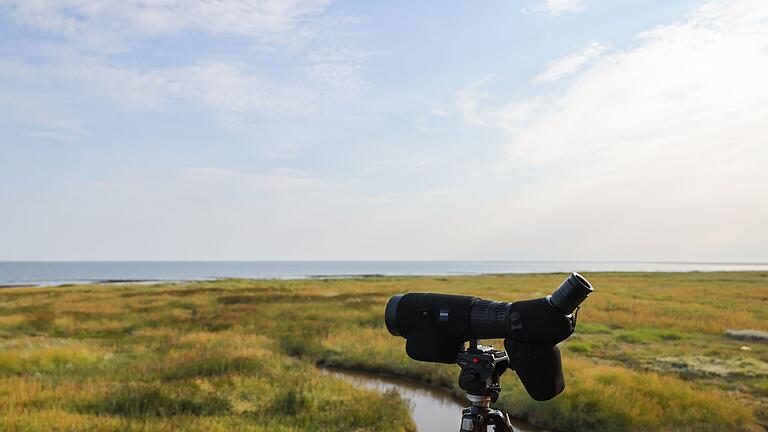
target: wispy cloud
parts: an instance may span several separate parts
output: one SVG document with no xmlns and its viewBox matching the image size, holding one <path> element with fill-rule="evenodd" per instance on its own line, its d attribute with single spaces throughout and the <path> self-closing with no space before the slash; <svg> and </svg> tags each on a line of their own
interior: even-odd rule
<svg viewBox="0 0 768 432">
<path fill-rule="evenodd" d="M 220 35 L 224 34 L 263 39 L 281 39 L 295 37 L 297 27 L 301 26 L 303 18 L 323 10 L 332 0 L 222 0 L 218 1 L 184 0 L 145 1 L 139 0 L 86 2 L 77 0 L 1 0 L 0 5 L 17 21 L 31 28 L 60 35 L 79 45 L 96 49 L 116 50 L 124 48 L 134 40 L 161 35 L 175 34 L 187 31 Z"/>
<path fill-rule="evenodd" d="M 319 193 L 323 191 L 342 189 L 342 186 L 333 184 L 314 177 L 309 172 L 299 169 L 284 167 L 277 167 L 261 172 L 248 172 L 212 167 L 195 167 L 185 169 L 174 174 L 171 181 L 187 184 L 192 183 L 200 186 L 213 184 L 224 185 L 232 189 L 235 184 L 242 193 Z"/>
<path fill-rule="evenodd" d="M 537 6 L 535 9 L 546 13 L 553 16 L 571 12 L 580 12 L 587 9 L 586 3 L 582 0 L 546 0 L 545 2 Z"/>
<path fill-rule="evenodd" d="M 132 69 L 82 57 L 74 61 L 34 66 L 17 63 L 0 63 L 0 76 L 12 76 L 18 79 L 45 80 L 54 82 L 73 83 L 80 85 L 97 96 L 107 97 L 122 104 L 125 108 L 145 110 L 161 110 L 165 104 L 175 100 L 191 101 L 219 112 L 267 114 L 302 113 L 315 107 L 309 91 L 274 82 L 251 71 L 246 65 L 217 62 L 203 62 L 183 67 L 143 70 Z"/>
<path fill-rule="evenodd" d="M 74 85 L 90 97 L 108 99 L 130 109 L 157 111 L 174 102 L 193 103 L 212 111 L 221 124 L 234 130 L 248 123 L 247 115 L 287 115 L 315 113 L 334 103 L 354 99 L 363 90 L 362 66 L 366 56 L 346 45 L 348 35 L 338 36 L 339 29 L 356 22 L 350 17 L 325 15 L 324 11 L 332 0 L 223 0 L 214 2 L 199 0 L 168 0 L 147 2 L 142 0 L 86 2 L 75 0 L 0 0 L 0 12 L 25 27 L 54 37 L 37 42 L 40 46 L 30 48 L 33 58 L 11 54 L 0 60 L 0 75 L 31 84 L 56 83 L 57 88 Z M 179 44 L 192 34 L 203 35 L 210 40 L 220 36 L 233 37 L 259 52 L 258 57 L 246 56 L 241 61 L 219 53 L 215 48 L 161 61 L 127 61 L 116 52 L 138 54 L 138 41 L 146 42 L 158 38 L 176 38 Z M 273 57 L 292 60 L 282 74 L 276 75 L 263 63 Z M 296 40 L 303 40 L 298 50 Z"/>
<path fill-rule="evenodd" d="M 429 114 L 436 117 L 447 117 L 451 114 L 448 111 L 442 108 L 438 107 L 434 107 L 429 110 Z"/>
<path fill-rule="evenodd" d="M 545 71 L 537 75 L 533 80 L 534 84 L 546 83 L 556 81 L 572 75 L 579 71 L 591 61 L 602 54 L 606 51 L 606 47 L 598 43 L 594 42 L 572 53 L 548 63 Z"/>
<path fill-rule="evenodd" d="M 333 63 L 326 62 L 310 65 L 308 75 L 311 80 L 321 86 L 327 86 L 333 94 L 343 97 L 352 97 L 358 95 L 362 90 L 363 85 L 361 77 L 362 66 L 357 63 Z"/>
<path fill-rule="evenodd" d="M 74 133 L 69 130 L 53 128 L 41 129 L 30 130 L 23 132 L 23 135 L 31 138 L 49 141 L 60 141 L 67 142 L 76 141 L 84 136 L 80 133 Z"/>
<path fill-rule="evenodd" d="M 74 118 L 72 112 L 41 109 L 40 104 L 45 101 L 45 97 L 40 97 L 36 100 L 18 92 L 10 92 L 0 95 L 0 110 L 3 114 L 3 120 L 13 125 L 17 128 L 14 132 L 26 137 L 43 141 L 74 142 L 92 136 L 92 132 L 84 126 L 82 120 Z M 4 71 L 4 64 L 0 61 L 0 71 Z M 0 78 L 4 74 L 0 72 Z"/>
<path fill-rule="evenodd" d="M 487 96 L 484 86 L 496 76 L 493 74 L 487 74 L 483 79 L 476 81 L 457 91 L 456 96 L 456 107 L 466 123 L 476 126 L 488 126 L 488 120 L 483 112 L 483 106 L 482 102 Z"/>
</svg>

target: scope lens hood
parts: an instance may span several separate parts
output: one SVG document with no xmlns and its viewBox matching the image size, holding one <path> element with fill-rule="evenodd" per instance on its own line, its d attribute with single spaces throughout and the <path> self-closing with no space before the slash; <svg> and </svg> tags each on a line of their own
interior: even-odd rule
<svg viewBox="0 0 768 432">
<path fill-rule="evenodd" d="M 386 306 L 385 313 L 385 323 L 388 330 L 392 335 L 397 336 L 402 336 L 397 326 L 396 314 L 399 303 L 404 294 L 397 294 L 390 298 Z"/>
</svg>

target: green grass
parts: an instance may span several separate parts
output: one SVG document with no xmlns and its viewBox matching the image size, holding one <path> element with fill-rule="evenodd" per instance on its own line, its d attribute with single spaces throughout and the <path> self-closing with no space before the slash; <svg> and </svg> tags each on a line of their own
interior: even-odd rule
<svg viewBox="0 0 768 432">
<path fill-rule="evenodd" d="M 415 362 L 405 356 L 403 339 L 390 336 L 383 326 L 383 308 L 390 295 L 414 290 L 476 295 L 496 300 L 509 301 L 544 296 L 560 284 L 565 275 L 509 275 L 473 277 L 379 277 L 333 280 L 242 280 L 156 285 L 73 286 L 50 288 L 15 288 L 0 291 L 0 430 L 49 431 L 216 430 L 289 431 L 414 431 L 407 403 L 395 394 L 383 394 L 354 387 L 314 368 L 315 362 L 411 377 L 462 395 L 456 386 L 457 366 Z M 768 273 L 607 273 L 587 275 L 598 290 L 581 308 L 577 333 L 563 344 L 566 392 L 549 402 L 530 400 L 512 371 L 504 375 L 499 407 L 538 426 L 560 431 L 760 431 L 768 424 L 768 343 L 755 338 L 742 340 L 727 337 L 726 330 L 768 331 Z"/>
<path fill-rule="evenodd" d="M 213 394 L 207 394 L 193 387 L 184 392 L 177 388 L 158 385 L 143 385 L 132 384 L 119 387 L 116 391 L 110 393 L 99 400 L 83 405 L 83 411 L 98 414 L 107 414 L 132 418 L 187 416 L 211 416 L 219 414 L 227 414 L 231 412 L 230 402 L 226 398 Z"/>
<path fill-rule="evenodd" d="M 650 328 L 636 328 L 638 329 L 626 330 L 618 332 L 616 339 L 622 342 L 637 344 L 665 341 L 673 341 L 683 339 L 687 337 L 684 333 L 674 330 Z"/>
<path fill-rule="evenodd" d="M 576 353 L 587 354 L 592 350 L 592 346 L 590 343 L 582 342 L 571 342 L 566 344 L 566 347 L 568 350 Z"/>
</svg>

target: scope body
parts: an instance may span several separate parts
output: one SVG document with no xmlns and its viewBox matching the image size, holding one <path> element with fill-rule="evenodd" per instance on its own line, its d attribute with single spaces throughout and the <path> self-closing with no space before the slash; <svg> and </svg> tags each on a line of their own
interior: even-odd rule
<svg viewBox="0 0 768 432">
<path fill-rule="evenodd" d="M 528 342 L 539 343 L 563 340 L 562 335 L 573 331 L 570 316 L 579 305 L 594 290 L 588 281 L 577 273 L 572 273 L 551 296 L 509 303 L 485 300 L 478 297 L 429 293 L 412 293 L 394 296 L 389 300 L 385 312 L 385 324 L 392 335 L 406 337 L 427 320 L 438 334 L 466 341 L 473 339 L 485 339 L 515 337 L 513 329 L 521 323 L 514 323 L 517 311 L 527 331 Z"/>
<path fill-rule="evenodd" d="M 509 353 L 510 367 L 515 370 L 531 396 L 538 400 L 547 400 L 559 393 L 564 387 L 559 349 L 556 345 L 570 336 L 575 330 L 574 312 L 593 290 L 588 281 L 577 273 L 572 273 L 552 295 L 535 299 L 512 302 L 497 302 L 469 296 L 428 293 L 411 293 L 392 296 L 385 309 L 385 323 L 390 334 L 406 338 L 406 352 L 413 360 L 454 364 L 466 341 L 474 339 L 505 339 L 505 348 Z"/>
</svg>

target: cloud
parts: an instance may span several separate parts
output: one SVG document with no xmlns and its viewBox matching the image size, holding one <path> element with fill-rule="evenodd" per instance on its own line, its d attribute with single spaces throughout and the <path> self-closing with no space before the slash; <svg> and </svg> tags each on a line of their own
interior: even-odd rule
<svg viewBox="0 0 768 432">
<path fill-rule="evenodd" d="M 514 100 L 494 109 L 500 126 L 509 131 L 508 153 L 511 170 L 532 167 L 551 176 L 531 199 L 536 211 L 515 211 L 517 216 L 550 231 L 545 238 L 583 233 L 582 252 L 590 257 L 607 257 L 602 250 L 636 250 L 634 257 L 677 259 L 730 256 L 765 259 L 756 246 L 768 242 L 761 220 L 768 220 L 768 201 L 762 200 L 768 180 L 768 87 L 764 78 L 768 75 L 768 3 L 758 0 L 745 0 L 729 2 L 709 2 L 675 24 L 658 27 L 639 35 L 634 47 L 608 54 L 584 67 L 566 87 L 535 99 Z M 556 77 L 549 66 L 543 77 Z M 492 107 L 473 107 L 477 110 L 491 111 Z"/>
<path fill-rule="evenodd" d="M 0 97 L 0 110 L 4 124 L 9 126 L 3 132 L 30 138 L 36 141 L 71 142 L 79 141 L 92 136 L 92 132 L 85 127 L 81 119 L 77 119 L 71 109 L 63 110 L 50 109 L 50 105 L 45 105 L 49 100 L 46 95 L 40 95 L 36 97 L 31 97 L 27 94 L 14 90 L 6 89 Z M 0 61 L 0 77 L 5 65 Z"/>
<path fill-rule="evenodd" d="M 362 65 L 353 63 L 317 63 L 310 66 L 308 75 L 311 80 L 320 85 L 332 89 L 334 94 L 344 97 L 353 97 L 361 92 L 363 85 L 361 77 Z"/>
<path fill-rule="evenodd" d="M 631 48 L 604 52 L 603 46 L 591 45 L 563 61 L 552 62 L 533 84 L 573 76 L 569 81 L 528 98 L 517 98 L 494 104 L 487 95 L 495 93 L 491 82 L 479 81 L 462 89 L 459 107 L 467 123 L 506 131 L 506 162 L 491 162 L 484 171 L 500 173 L 492 181 L 502 185 L 504 173 L 514 179 L 524 174 L 525 184 L 495 191 L 486 201 L 472 204 L 478 213 L 493 215 L 483 220 L 473 247 L 489 256 L 504 256 L 509 251 L 503 244 L 526 244 L 526 259 L 617 259 L 616 250 L 624 260 L 765 260 L 768 232 L 762 228 L 768 217 L 768 201 L 762 200 L 768 180 L 768 86 L 764 85 L 768 70 L 768 3 L 758 0 L 741 0 L 728 2 L 713 1 L 698 8 L 678 22 L 640 33 Z"/>
<path fill-rule="evenodd" d="M 583 0 L 546 0 L 543 4 L 539 5 L 536 9 L 547 13 L 554 16 L 570 12 L 578 12 L 586 10 L 587 6 Z"/>
<path fill-rule="evenodd" d="M 586 152 L 638 153 L 650 147 L 685 153 L 690 150 L 700 156 L 702 151 L 748 146 L 761 151 L 760 138 L 768 137 L 768 123 L 762 122 L 768 113 L 768 89 L 763 82 L 768 73 L 768 28 L 764 25 L 768 10 L 764 2 L 747 0 L 730 4 L 715 2 L 701 8 L 684 22 L 658 28 L 640 35 L 638 46 L 629 50 L 608 55 L 585 70 L 561 94 L 532 114 L 513 137 L 511 151 L 517 157 L 542 161 L 567 157 Z"/>
<path fill-rule="evenodd" d="M 436 117 L 446 117 L 450 116 L 450 112 L 442 108 L 438 107 L 434 107 L 429 110 L 429 114 Z"/>
<path fill-rule="evenodd" d="M 30 130 L 23 132 L 23 135 L 31 138 L 49 141 L 60 141 L 67 142 L 76 141 L 82 138 L 82 134 L 77 134 L 55 129 L 44 129 Z"/>
<path fill-rule="evenodd" d="M 300 113 L 312 109 L 309 90 L 280 85 L 250 72 L 246 66 L 214 62 L 210 62 L 168 71 L 157 80 L 165 85 L 166 94 L 171 97 L 196 101 L 215 110 L 225 112 L 273 114 Z"/>
<path fill-rule="evenodd" d="M 116 101 L 123 107 L 136 110 L 160 111 L 173 102 L 194 103 L 213 111 L 213 116 L 228 129 L 239 129 L 251 122 L 253 115 L 287 115 L 315 113 L 337 102 L 352 100 L 363 90 L 362 65 L 366 57 L 357 50 L 348 48 L 349 34 L 339 34 L 345 25 L 356 23 L 352 17 L 330 16 L 323 12 L 332 0 L 141 0 L 84 2 L 77 0 L 0 0 L 0 15 L 7 15 L 25 26 L 63 39 L 26 42 L 28 49 L 7 49 L 0 62 L 0 75 L 37 86 L 55 82 L 57 89 L 65 89 L 70 83 L 89 96 Z M 135 42 L 160 37 L 188 36 L 201 33 L 209 40 L 215 36 L 240 37 L 259 53 L 257 58 L 247 55 L 234 60 L 216 48 L 201 44 L 201 50 L 158 62 L 150 53 L 139 53 Z M 268 76 L 272 57 L 292 59 L 279 76 Z M 132 51 L 141 56 L 139 61 L 127 61 L 118 51 Z M 39 132 L 35 135 L 55 138 L 54 134 Z"/>
<path fill-rule="evenodd" d="M 545 71 L 537 75 L 533 80 L 534 84 L 546 83 L 556 81 L 575 74 L 591 61 L 605 52 L 606 47 L 598 43 L 594 42 L 571 54 L 548 63 Z"/>
<path fill-rule="evenodd" d="M 329 90 L 322 86 L 310 85 L 301 81 L 274 80 L 264 77 L 245 64 L 216 61 L 203 61 L 185 66 L 142 70 L 111 64 L 95 58 L 79 56 L 74 59 L 66 59 L 48 64 L 37 66 L 14 62 L 0 62 L 0 77 L 37 82 L 53 82 L 59 84 L 73 84 L 97 98 L 106 98 L 129 110 L 162 111 L 174 102 L 193 103 L 217 113 L 221 123 L 231 129 L 236 129 L 246 120 L 240 116 L 263 115 L 278 116 L 304 115 L 322 111 L 331 103 L 354 94 L 360 82 L 347 83 L 345 88 Z M 347 77 L 352 81 L 354 73 L 348 72 Z"/>
<path fill-rule="evenodd" d="M 185 169 L 175 173 L 169 178 L 165 178 L 160 181 L 175 182 L 182 184 L 197 184 L 196 189 L 208 187 L 225 188 L 232 188 L 235 183 L 243 194 L 271 193 L 279 193 L 318 194 L 329 191 L 343 189 L 340 185 L 333 184 L 314 177 L 307 171 L 293 168 L 281 167 L 276 167 L 260 172 L 248 172 L 212 167 L 196 167 Z"/>
<path fill-rule="evenodd" d="M 481 102 L 488 96 L 484 89 L 485 85 L 494 78 L 494 74 L 488 74 L 481 80 L 474 82 L 456 92 L 456 107 L 466 123 L 476 126 L 488 126 L 488 121 L 481 109 Z"/>
<path fill-rule="evenodd" d="M 53 0 L 1 0 L 0 4 L 15 20 L 31 28 L 63 36 L 80 45 L 92 48 L 111 50 L 123 48 L 129 41 L 149 37 L 177 34 L 183 32 L 201 32 L 213 35 L 233 35 L 266 40 L 273 39 L 280 40 L 296 36 L 295 30 L 301 26 L 304 18 L 322 11 L 332 0 L 220 0 L 216 1 L 194 0 L 141 0 L 107 1 Z"/>
</svg>

